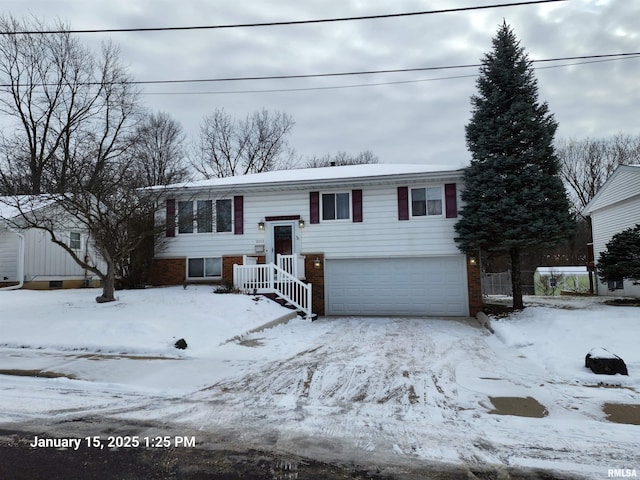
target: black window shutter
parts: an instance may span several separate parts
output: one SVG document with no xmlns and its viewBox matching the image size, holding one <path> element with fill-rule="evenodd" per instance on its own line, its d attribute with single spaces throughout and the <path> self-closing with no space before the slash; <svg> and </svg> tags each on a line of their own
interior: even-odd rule
<svg viewBox="0 0 640 480">
<path fill-rule="evenodd" d="M 408 187 L 397 187 L 398 205 L 398 220 L 409 220 L 409 202 Z"/>
<path fill-rule="evenodd" d="M 316 224 L 320 223 L 320 219 L 319 196 L 319 192 L 310 192 L 310 224 Z"/>
<path fill-rule="evenodd" d="M 176 203 L 175 199 L 166 199 L 166 237 L 175 237 L 175 233 L 176 221 L 175 213 Z"/>
<path fill-rule="evenodd" d="M 233 200 L 234 216 L 234 234 L 243 234 L 244 219 L 243 218 L 243 196 L 234 196 Z"/>
<path fill-rule="evenodd" d="M 457 201 L 456 186 L 455 182 L 450 184 L 445 184 L 445 204 L 446 218 L 457 218 Z"/>
<path fill-rule="evenodd" d="M 362 194 L 362 190 L 352 190 L 352 216 L 353 222 L 363 222 L 363 213 Z"/>
</svg>

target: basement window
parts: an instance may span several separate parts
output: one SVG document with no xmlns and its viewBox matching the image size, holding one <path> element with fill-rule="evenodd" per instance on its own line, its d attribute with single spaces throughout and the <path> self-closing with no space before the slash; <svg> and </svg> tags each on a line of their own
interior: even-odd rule
<svg viewBox="0 0 640 480">
<path fill-rule="evenodd" d="M 220 279 L 222 275 L 222 261 L 221 257 L 205 257 L 203 258 L 189 258 L 187 262 L 187 279 Z"/>
<path fill-rule="evenodd" d="M 623 279 L 618 279 L 614 280 L 609 280 L 607 283 L 608 289 L 611 291 L 624 289 L 624 283 Z"/>
</svg>

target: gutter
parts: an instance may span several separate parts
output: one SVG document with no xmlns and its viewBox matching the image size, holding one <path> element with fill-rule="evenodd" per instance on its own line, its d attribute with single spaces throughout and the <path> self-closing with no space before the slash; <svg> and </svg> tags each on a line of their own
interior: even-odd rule
<svg viewBox="0 0 640 480">
<path fill-rule="evenodd" d="M 18 231 L 8 226 L 7 228 L 14 233 L 19 237 L 20 242 L 18 250 L 18 268 L 17 275 L 19 284 L 6 287 L 1 287 L 0 291 L 7 290 L 16 290 L 22 288 L 24 284 L 24 277 L 25 255 L 25 236 Z"/>
</svg>

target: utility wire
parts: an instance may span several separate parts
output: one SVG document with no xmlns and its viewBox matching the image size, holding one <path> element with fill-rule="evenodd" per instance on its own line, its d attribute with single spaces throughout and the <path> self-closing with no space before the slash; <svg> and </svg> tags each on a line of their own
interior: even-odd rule
<svg viewBox="0 0 640 480">
<path fill-rule="evenodd" d="M 396 73 L 420 72 L 467 68 L 478 68 L 483 64 L 464 64 L 462 65 L 410 68 L 346 72 L 325 73 L 265 76 L 229 77 L 201 79 L 166 80 L 132 81 L 131 84 L 169 84 L 192 83 L 205 83 L 224 82 L 247 81 L 278 80 L 333 77 Z M 631 52 L 629 53 L 607 54 L 581 56 L 559 57 L 547 59 L 532 60 L 532 63 L 538 63 L 562 61 L 574 60 L 601 59 L 617 57 L 635 57 L 640 55 L 640 52 Z"/>
<path fill-rule="evenodd" d="M 393 69 L 327 73 L 262 76 L 228 77 L 201 79 L 153 80 L 126 81 L 120 83 L 134 85 L 169 84 L 205 83 L 276 80 L 319 78 L 334 77 L 355 76 L 379 74 L 400 73 L 433 71 L 468 68 L 478 68 L 483 64 L 462 64 L 462 65 Z M 591 55 L 558 57 L 546 59 L 531 60 L 532 63 L 544 63 L 562 61 L 585 60 L 618 60 L 633 58 L 639 58 L 640 52 L 635 52 L 608 54 Z M 88 82 L 83 85 L 95 86 L 102 84 L 99 82 Z M 57 84 L 35 84 L 31 86 L 56 86 Z M 0 87 L 4 88 L 11 87 L 11 84 L 0 84 Z"/>
<path fill-rule="evenodd" d="M 53 30 L 0 32 L 0 35 L 33 35 L 67 33 L 74 34 L 97 33 L 155 32 L 164 32 L 194 30 L 205 30 L 258 27 L 270 27 L 313 24 L 339 22 L 369 20 L 405 17 L 413 16 L 459 12 L 519 6 L 563 2 L 568 0 L 531 0 L 526 1 L 468 7 L 463 7 L 437 10 L 375 15 L 345 17 L 309 20 L 287 21 L 256 23 L 211 25 L 199 26 L 165 27 L 127 28 L 99 29 L 59 30 Z"/>
<path fill-rule="evenodd" d="M 144 95 L 213 95 L 236 94 L 269 93 L 280 93 L 310 91 L 319 91 L 369 87 L 391 85 L 418 83 L 436 81 L 478 77 L 477 73 L 476 74 L 462 75 L 411 80 L 382 82 L 318 87 L 285 88 L 281 89 L 238 90 L 218 91 L 175 92 L 140 92 Z M 640 58 L 640 55 L 635 57 L 610 58 L 565 64 L 536 67 L 535 70 L 558 68 L 570 66 L 591 64 L 622 60 L 630 58 Z M 539 60 L 542 61 L 552 61 L 550 60 Z"/>
</svg>

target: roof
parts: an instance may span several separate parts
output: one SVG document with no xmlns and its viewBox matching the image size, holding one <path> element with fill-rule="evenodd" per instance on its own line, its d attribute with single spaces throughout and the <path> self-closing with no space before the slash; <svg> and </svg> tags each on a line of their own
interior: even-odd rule
<svg viewBox="0 0 640 480">
<path fill-rule="evenodd" d="M 622 165 L 618 166 L 601 187 L 596 194 L 586 206 L 583 210 L 584 215 L 590 215 L 595 211 L 635 196 L 640 196 L 640 164 L 634 164 L 632 165 Z"/>
<path fill-rule="evenodd" d="M 184 190 L 196 189 L 253 188 L 292 188 L 318 184 L 339 184 L 361 182 L 383 182 L 394 178 L 429 177 L 447 175 L 461 176 L 463 170 L 444 165 L 392 164 L 365 164 L 358 165 L 312 168 L 304 168 L 288 170 L 280 170 L 236 176 L 195 181 L 176 184 L 165 187 L 151 187 Z"/>
<path fill-rule="evenodd" d="M 586 266 L 556 266 L 544 267 L 545 266 L 536 268 L 536 272 L 542 275 L 556 274 L 561 275 L 587 275 L 588 271 Z"/>
<path fill-rule="evenodd" d="M 21 212 L 27 213 L 38 210 L 51 204 L 53 201 L 50 196 L 42 195 L 35 195 L 31 196 L 23 195 L 18 196 L 0 196 L 0 219 L 10 220 L 20 216 Z"/>
</svg>

